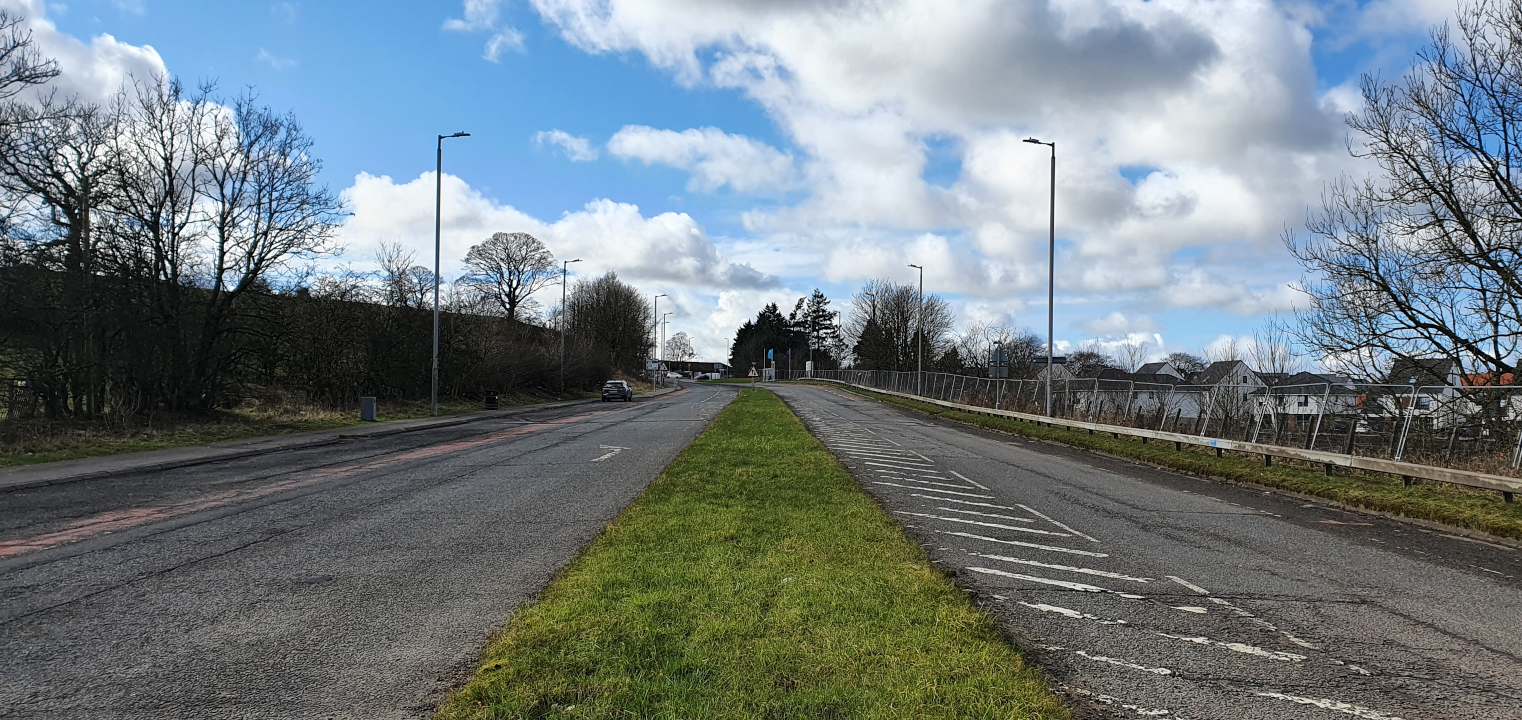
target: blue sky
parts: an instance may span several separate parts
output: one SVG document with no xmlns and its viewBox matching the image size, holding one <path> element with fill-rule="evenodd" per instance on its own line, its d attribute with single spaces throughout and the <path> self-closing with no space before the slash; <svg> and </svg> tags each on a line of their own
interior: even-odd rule
<svg viewBox="0 0 1522 720">
<path fill-rule="evenodd" d="M 687 330 L 705 356 L 721 357 L 734 326 L 769 300 L 784 302 L 819 286 L 841 306 L 866 276 L 913 280 L 907 261 L 927 265 L 926 289 L 952 298 L 962 320 L 1004 322 L 1045 331 L 1046 155 L 1017 139 L 1033 134 L 1059 141 L 1057 338 L 1064 342 L 1148 340 L 1154 352 L 1201 349 L 1225 335 L 1248 335 L 1267 313 L 1291 310 L 1296 269 L 1279 243 L 1280 232 L 1298 226 L 1326 178 L 1366 170 L 1347 159 L 1340 120 L 1359 72 L 1399 76 L 1427 26 L 1450 16 L 1453 4 L 1423 0 L 1308 3 L 1086 0 L 1022 3 L 891 1 L 883 12 L 842 3 L 787 3 L 765 8 L 735 0 L 470 0 L 466 2 L 190 2 L 178 0 L 0 0 L 56 26 L 57 36 L 40 37 L 75 78 L 161 66 L 185 81 L 215 79 L 227 94 L 252 85 L 267 104 L 294 112 L 314 137 L 329 185 L 345 192 L 355 217 L 344 233 L 345 262 L 363 270 L 381 239 L 431 253 L 433 136 L 463 129 L 473 136 L 446 144 L 446 266 L 491 231 L 532 230 L 560 256 L 584 256 L 586 273 L 613 269 L 645 290 L 671 294 L 672 331 Z M 548 139 L 553 130 L 584 144 L 583 160 Z"/>
</svg>

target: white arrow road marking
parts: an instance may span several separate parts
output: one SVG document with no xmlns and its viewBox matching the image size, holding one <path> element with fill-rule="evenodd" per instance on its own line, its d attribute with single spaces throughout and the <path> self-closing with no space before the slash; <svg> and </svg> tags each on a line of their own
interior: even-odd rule
<svg viewBox="0 0 1522 720">
<path fill-rule="evenodd" d="M 600 449 L 610 450 L 611 451 L 590 461 L 593 462 L 599 462 L 607 460 L 619 454 L 621 451 L 630 448 L 616 446 L 600 445 Z"/>
</svg>

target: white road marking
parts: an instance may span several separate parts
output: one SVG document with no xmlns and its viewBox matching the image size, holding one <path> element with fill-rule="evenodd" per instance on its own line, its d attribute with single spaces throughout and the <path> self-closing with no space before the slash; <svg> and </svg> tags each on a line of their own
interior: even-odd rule
<svg viewBox="0 0 1522 720">
<path fill-rule="evenodd" d="M 616 446 L 600 445 L 600 449 L 610 450 L 611 451 L 590 461 L 593 462 L 599 462 L 607 460 L 617 455 L 624 450 L 629 448 Z"/>
<path fill-rule="evenodd" d="M 1273 651 L 1242 643 L 1217 641 L 1201 636 L 1195 637 L 1172 635 L 1167 633 L 1157 632 L 1156 634 L 1160 636 L 1201 645 L 1215 646 L 1238 652 L 1283 662 L 1300 662 L 1306 659 L 1306 656 L 1285 652 Z"/>
<path fill-rule="evenodd" d="M 937 510 L 974 515 L 984 517 L 988 517 L 1023 522 L 1036 522 L 1032 519 L 1014 516 L 958 509 L 942 507 L 936 507 Z"/>
<path fill-rule="evenodd" d="M 974 489 L 969 486 L 935 482 L 933 481 L 919 479 L 911 477 L 892 477 L 888 479 L 906 482 L 914 482 L 923 484 L 943 487 L 947 487 L 963 489 Z"/>
<path fill-rule="evenodd" d="M 1016 601 L 1021 605 L 1042 611 L 1060 614 L 1075 619 L 1084 619 L 1094 621 L 1102 625 L 1112 625 L 1129 624 L 1125 620 L 1106 620 L 1093 615 L 1062 607 L 1039 603 L 1035 604 Z"/>
<path fill-rule="evenodd" d="M 868 460 L 864 461 L 865 464 L 874 466 L 891 468 L 901 470 L 913 470 L 923 472 L 930 471 L 930 468 L 913 464 L 901 463 L 897 461 L 887 461 L 879 458 L 875 460 Z"/>
<path fill-rule="evenodd" d="M 927 457 L 915 451 L 909 450 L 909 452 L 921 458 L 929 463 L 934 463 L 934 461 Z"/>
<path fill-rule="evenodd" d="M 1298 638 L 1285 631 L 1281 631 L 1282 636 L 1283 635 L 1293 643 L 1306 648 L 1314 650 L 1319 650 L 1320 648 L 1313 644 L 1304 640 Z M 1369 674 L 1366 671 L 1365 674 Z"/>
<path fill-rule="evenodd" d="M 875 484 L 897 487 L 901 488 L 944 493 L 968 497 L 984 499 L 996 499 L 992 496 L 960 492 L 945 490 L 936 490 L 929 488 L 902 485 L 883 481 L 869 481 Z"/>
<path fill-rule="evenodd" d="M 1068 531 L 1073 534 L 1096 543 L 1100 542 L 1096 539 L 1083 533 L 1077 531 L 1072 528 L 1045 515 L 1021 503 L 1020 507 L 1045 520 Z"/>
<path fill-rule="evenodd" d="M 955 471 L 948 471 L 952 474 L 975 486 L 985 490 L 989 490 L 989 488 L 978 483 Z"/>
<path fill-rule="evenodd" d="M 1299 704 L 1315 706 L 1324 709 L 1333 710 L 1357 717 L 1372 720 L 1402 720 L 1395 716 L 1379 711 L 1329 699 L 1316 699 L 1296 696 L 1275 692 L 1256 692 L 1257 696 L 1277 699 Z"/>
<path fill-rule="evenodd" d="M 1151 668 L 1137 664 L 1127 662 L 1119 659 L 1095 655 L 1091 655 L 1084 651 L 1078 650 L 1073 653 L 1090 660 L 1112 664 L 1135 670 L 1161 675 L 1173 675 L 1172 671 L 1166 668 Z"/>
<path fill-rule="evenodd" d="M 1044 563 L 1032 560 L 966 551 L 969 555 L 1002 561 L 1070 572 L 1093 575 L 1103 577 L 1144 583 L 1149 582 L 1150 578 L 1134 577 L 1116 573 L 1094 569 Z"/>
<path fill-rule="evenodd" d="M 973 502 L 948 498 L 944 498 L 915 494 L 909 496 L 945 502 L 996 509 L 1014 510 L 1014 507 L 1004 506 L 994 504 Z"/>
<path fill-rule="evenodd" d="M 1204 607 L 1190 606 L 1178 606 L 1170 608 L 1172 609 L 1199 614 L 1205 614 L 1208 612 Z"/>
<path fill-rule="evenodd" d="M 938 516 L 927 514 L 898 511 L 894 511 L 894 514 L 900 514 L 979 526 L 1059 537 L 1069 537 L 1068 535 L 1035 529 L 959 518 Z"/>
<path fill-rule="evenodd" d="M 997 543 L 1050 551 L 1093 557 L 1109 557 L 1107 553 L 1099 553 L 1074 549 L 1030 543 L 1020 541 L 1006 540 L 967 533 L 936 530 L 937 533 Z"/>
<path fill-rule="evenodd" d="M 1072 582 L 1008 572 L 995 569 L 969 566 L 965 570 L 991 575 L 1055 586 L 1077 591 L 1098 593 L 1107 592 L 1114 592 L 1105 588 L 1088 584 Z"/>
<path fill-rule="evenodd" d="M 1176 576 L 1164 576 L 1168 579 L 1201 595 L 1209 595 L 1208 591 L 1200 587 L 1182 579 Z"/>
</svg>

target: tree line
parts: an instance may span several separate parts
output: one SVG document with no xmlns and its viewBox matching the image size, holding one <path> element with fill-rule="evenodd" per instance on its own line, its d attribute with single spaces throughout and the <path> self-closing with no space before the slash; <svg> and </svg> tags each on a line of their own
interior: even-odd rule
<svg viewBox="0 0 1522 720">
<path fill-rule="evenodd" d="M 445 285 L 398 245 L 382 246 L 374 273 L 315 271 L 315 262 L 337 255 L 336 235 L 346 215 L 338 195 L 320 182 L 315 143 L 294 116 L 262 104 L 251 90 L 225 98 L 211 82 L 191 88 L 172 78 L 132 78 L 106 103 L 93 103 L 47 91 L 46 83 L 58 75 L 57 64 L 39 55 L 17 16 L 0 10 L 0 382 L 8 382 L 8 417 L 33 413 L 54 417 L 98 418 L 159 412 L 203 413 L 274 393 L 346 405 L 364 393 L 393 398 L 425 398 L 429 389 L 434 295 L 442 312 L 440 375 L 445 395 L 560 387 L 560 326 L 568 329 L 568 386 L 588 387 L 615 370 L 638 373 L 650 351 L 650 314 L 637 290 L 612 275 L 576 282 L 563 317 L 535 313 L 534 293 L 561 280 L 553 256 L 540 241 L 524 233 L 499 233 L 468 250 L 465 276 Z"/>
</svg>

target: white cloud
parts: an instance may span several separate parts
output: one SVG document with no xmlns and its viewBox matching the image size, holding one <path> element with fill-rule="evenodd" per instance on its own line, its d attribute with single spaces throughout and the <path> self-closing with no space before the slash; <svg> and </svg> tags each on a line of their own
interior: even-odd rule
<svg viewBox="0 0 1522 720">
<path fill-rule="evenodd" d="M 271 7 L 271 14 L 282 21 L 288 23 L 295 23 L 299 16 L 299 10 L 297 6 L 290 2 L 276 2 Z"/>
<path fill-rule="evenodd" d="M 463 18 L 450 18 L 443 23 L 443 30 L 466 33 L 488 31 L 492 33 L 483 51 L 483 58 L 491 62 L 498 62 L 504 52 L 522 52 L 526 50 L 522 33 L 511 26 L 499 24 L 500 10 L 500 0 L 464 0 Z"/>
<path fill-rule="evenodd" d="M 750 267 L 724 260 L 702 226 L 686 213 L 663 213 L 649 218 L 642 215 L 637 206 L 605 199 L 590 200 L 583 208 L 552 221 L 538 219 L 486 197 L 459 178 L 446 174 L 443 179 L 441 252 L 446 275 L 458 273 L 466 250 L 497 232 L 525 231 L 543 240 L 557 257 L 582 257 L 581 271 L 599 274 L 611 269 L 632 280 L 710 289 L 743 288 L 763 289 L 777 286 L 777 280 Z M 432 257 L 435 176 L 430 171 L 407 183 L 397 183 L 389 177 L 360 174 L 342 196 L 353 212 L 340 237 L 351 253 L 368 254 L 382 241 L 398 241 Z"/>
<path fill-rule="evenodd" d="M 275 70 L 279 71 L 293 68 L 298 64 L 294 59 L 277 57 L 273 55 L 263 48 L 260 48 L 255 60 L 266 64 Z"/>
<path fill-rule="evenodd" d="M 497 232 L 527 232 L 541 239 L 558 259 L 582 259 L 571 269 L 583 277 L 613 271 L 645 292 L 666 293 L 673 299 L 662 301 L 663 310 L 676 310 L 670 332 L 687 331 L 704 359 L 725 360 L 732 331 L 766 302 L 790 303 L 805 292 L 783 289 L 776 278 L 724 255 L 698 222 L 686 214 L 669 212 L 646 218 L 635 205 L 599 198 L 552 221 L 541 220 L 484 196 L 459 178 L 448 174 L 443 176 L 441 266 L 446 279 L 463 273 L 461 260 L 470 247 Z M 360 174 L 341 195 L 353 213 L 340 231 L 348 262 L 367 266 L 381 242 L 398 242 L 415 251 L 418 262 L 431 266 L 433 249 L 435 175 L 430 172 L 402 184 L 389 177 Z"/>
<path fill-rule="evenodd" d="M 728 134 L 717 128 L 707 127 L 681 131 L 661 130 L 646 126 L 630 125 L 622 128 L 608 142 L 608 152 L 625 159 L 636 159 L 648 164 L 665 164 L 693 173 L 687 187 L 689 191 L 712 192 L 726 185 L 736 192 L 751 193 L 785 189 L 794 183 L 793 158 L 763 143 L 741 135 Z"/>
<path fill-rule="evenodd" d="M 112 0 L 112 5 L 119 11 L 128 14 L 143 15 L 147 12 L 143 0 Z"/>
<path fill-rule="evenodd" d="M 783 187 L 803 193 L 801 201 L 780 207 L 763 204 L 743 214 L 751 238 L 734 241 L 750 257 L 763 255 L 752 243 L 785 248 L 774 266 L 805 267 L 837 283 L 900 271 L 903 263 L 924 261 L 929 279 L 977 303 L 1019 304 L 1020 295 L 1045 290 L 1048 150 L 1020 142 L 1031 134 L 1057 142 L 1058 289 L 1071 300 L 1098 300 L 1162 314 L 1170 307 L 1215 307 L 1246 316 L 1288 307 L 1296 300 L 1285 284 L 1298 274 L 1278 241 L 1284 226 L 1298 223 L 1328 177 L 1361 167 L 1347 157 L 1341 115 L 1357 102 L 1345 89 L 1320 89 L 1311 53 L 1313 29 L 1358 11 L 1264 0 L 1054 0 L 1043 2 L 888 0 L 877 3 L 757 3 L 746 0 L 530 0 L 568 42 L 590 53 L 639 53 L 683 84 L 733 88 L 760 105 L 789 142 L 780 150 L 711 128 L 678 132 L 631 125 L 608 143 L 611 154 L 689 170 L 692 189 Z M 1379 33 L 1378 12 L 1392 17 L 1411 7 L 1404 29 L 1445 13 L 1438 0 L 1375 0 L 1363 25 Z M 960 173 L 948 188 L 925 181 L 933 139 L 960 152 Z"/>
<path fill-rule="evenodd" d="M 496 25 L 499 15 L 499 0 L 464 0 L 464 19 L 449 19 L 444 22 L 444 29 L 453 31 L 468 32 L 489 29 Z"/>
<path fill-rule="evenodd" d="M 507 51 L 520 52 L 525 52 L 524 38 L 521 33 L 514 28 L 508 27 L 498 31 L 488 40 L 483 57 L 492 62 L 498 62 L 502 54 Z"/>
<path fill-rule="evenodd" d="M 539 131 L 534 137 L 535 143 L 541 145 L 548 144 L 557 145 L 563 148 L 571 160 L 575 162 L 582 162 L 595 160 L 599 154 L 596 148 L 593 148 L 587 138 L 572 135 L 557 129 L 547 131 Z"/>
<path fill-rule="evenodd" d="M 1104 316 L 1087 319 L 1079 323 L 1079 327 L 1090 334 L 1101 336 L 1110 336 L 1125 335 L 1138 332 L 1149 332 L 1156 329 L 1156 324 L 1150 317 L 1143 315 L 1126 315 L 1118 311 L 1114 311 Z"/>
<path fill-rule="evenodd" d="M 43 93 L 54 89 L 65 95 L 73 94 L 89 102 L 106 102 L 131 78 L 149 79 L 168 75 L 167 68 L 156 50 L 150 46 L 136 46 L 120 42 L 107 33 L 96 36 L 87 44 L 72 36 L 59 31 L 47 17 L 48 6 L 41 0 L 0 0 L 0 6 L 25 19 L 24 28 L 31 31 L 34 43 L 40 53 L 57 61 L 61 74 L 42 89 Z"/>
</svg>

